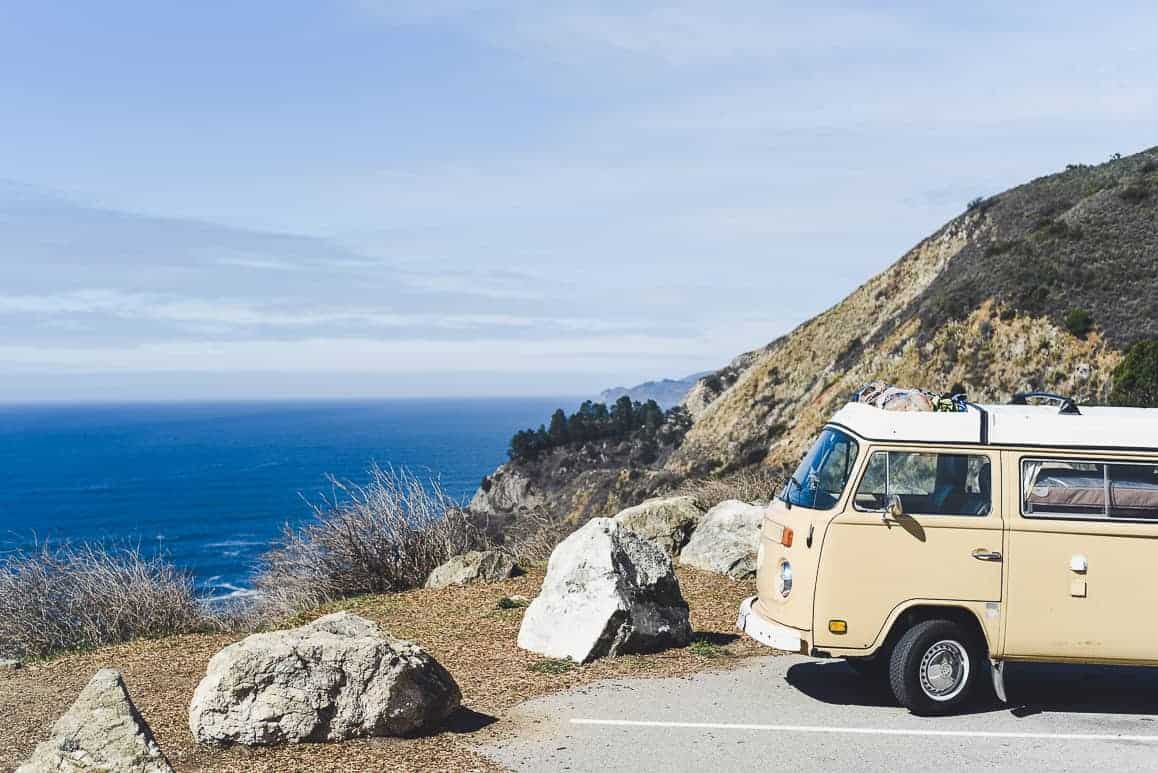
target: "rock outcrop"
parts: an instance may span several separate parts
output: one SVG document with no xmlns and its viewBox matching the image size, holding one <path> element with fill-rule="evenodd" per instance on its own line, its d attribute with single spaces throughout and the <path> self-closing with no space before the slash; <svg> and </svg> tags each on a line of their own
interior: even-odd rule
<svg viewBox="0 0 1158 773">
<path fill-rule="evenodd" d="M 258 745 L 310 741 L 339 741 L 359 737 L 411 734 L 442 721 L 460 705 L 461 693 L 452 676 L 432 657 L 415 644 L 389 637 L 375 623 L 348 612 L 339 612 L 296 629 L 253 635 L 220 651 L 209 663 L 207 674 L 196 689 L 189 711 L 189 726 L 195 738 L 201 743 Z"/>
<path fill-rule="evenodd" d="M 497 582 L 515 576 L 518 570 L 514 561 L 510 555 L 494 550 L 474 551 L 453 557 L 435 569 L 427 579 L 425 587 L 433 589 L 444 588 L 454 585 L 464 585 L 476 583 Z"/>
<path fill-rule="evenodd" d="M 127 773 L 172 773 L 172 768 L 157 745 L 150 729 L 133 704 L 120 673 L 109 668 L 97 672 L 69 709 L 53 726 L 51 737 L 39 745 L 27 762 L 17 768 L 17 773 L 50 773 L 92 771 Z"/>
<path fill-rule="evenodd" d="M 518 637 L 518 647 L 547 656 L 585 662 L 601 657 L 634 652 L 649 652 L 686 644 L 691 636 L 687 605 L 682 596 L 670 559 L 660 548 L 610 518 L 593 519 L 558 545 L 550 557 L 547 574 L 540 593 L 525 613 Z"/>
<path fill-rule="evenodd" d="M 5 658 L 0 658 L 0 671 L 9 670 L 16 670 L 22 667 L 22 661 L 17 659 Z"/>
<path fill-rule="evenodd" d="M 759 545 L 760 529 L 766 508 L 734 500 L 728 500 L 716 506 L 705 515 L 680 555 L 680 564 L 703 570 L 727 575 L 736 579 L 745 579 L 755 575 L 757 550 Z"/>
<path fill-rule="evenodd" d="M 527 476 L 509 465 L 504 465 L 485 478 L 469 504 L 469 510 L 480 515 L 495 515 L 534 511 L 544 504 L 544 499 Z"/>
<path fill-rule="evenodd" d="M 673 497 L 652 499 L 618 513 L 613 519 L 625 527 L 655 544 L 670 557 L 676 557 L 687 542 L 705 514 L 692 496 Z"/>
</svg>

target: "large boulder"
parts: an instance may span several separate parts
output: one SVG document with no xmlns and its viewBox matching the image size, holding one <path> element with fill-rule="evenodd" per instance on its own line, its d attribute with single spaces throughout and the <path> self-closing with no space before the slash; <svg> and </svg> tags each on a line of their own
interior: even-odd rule
<svg viewBox="0 0 1158 773">
<path fill-rule="evenodd" d="M 488 582 L 497 582 L 514 576 L 518 570 L 512 557 L 499 551 L 490 550 L 486 551 L 473 551 L 453 557 L 432 571 L 426 582 L 426 587 L 435 589 L 458 585 Z"/>
<path fill-rule="evenodd" d="M 540 654 L 580 662 L 627 653 L 655 651 L 688 643 L 691 635 L 687 605 L 683 598 L 669 557 L 655 545 L 610 518 L 595 518 L 564 540 L 552 553 L 540 594 L 527 609 L 518 636 L 518 647 Z"/>
<path fill-rule="evenodd" d="M 653 499 L 622 511 L 615 516 L 615 520 L 637 534 L 654 543 L 670 557 L 675 557 L 686 544 L 705 513 L 691 496 L 674 497 Z"/>
<path fill-rule="evenodd" d="M 109 668 L 97 672 L 69 709 L 53 726 L 51 737 L 36 748 L 29 760 L 17 769 L 17 773 L 50 773 L 92 771 L 113 771 L 129 773 L 172 773 L 172 768 L 157 745 L 150 729 L 133 704 L 120 673 Z"/>
<path fill-rule="evenodd" d="M 189 710 L 189 727 L 200 743 L 260 745 L 309 741 L 337 741 L 359 737 L 410 734 L 441 721 L 458 708 L 462 695 L 452 676 L 418 645 L 389 637 L 375 623 L 348 612 L 339 612 L 292 630 L 255 634 L 222 650 L 211 659 L 207 673 L 196 690 Z"/>
<path fill-rule="evenodd" d="M 766 508 L 734 500 L 728 500 L 712 508 L 704 517 L 681 552 L 679 559 L 680 564 L 703 570 L 727 575 L 735 579 L 745 579 L 754 576 L 756 571 L 756 558 L 760 537 L 760 529 Z"/>
</svg>

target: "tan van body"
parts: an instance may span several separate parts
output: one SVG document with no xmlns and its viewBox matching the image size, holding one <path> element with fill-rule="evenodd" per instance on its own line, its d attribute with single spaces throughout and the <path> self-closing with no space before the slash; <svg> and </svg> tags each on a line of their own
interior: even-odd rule
<svg viewBox="0 0 1158 773">
<path fill-rule="evenodd" d="M 1158 621 L 1140 601 L 1158 590 L 1158 410 L 1082 408 L 1078 415 L 1049 406 L 971 406 L 967 414 L 893 413 L 862 404 L 849 404 L 825 429 L 841 442 L 848 475 L 842 489 L 824 493 L 826 508 L 801 506 L 809 485 L 795 480 L 772 503 L 763 522 L 757 565 L 757 595 L 743 605 L 738 625 L 756 639 L 777 648 L 859 662 L 884 659 L 906 629 L 922 619 L 947 619 L 974 635 L 996 668 L 995 686 L 1001 696 L 1000 663 L 1019 660 L 1158 665 Z M 954 488 L 940 479 L 954 477 L 961 482 Z"/>
</svg>

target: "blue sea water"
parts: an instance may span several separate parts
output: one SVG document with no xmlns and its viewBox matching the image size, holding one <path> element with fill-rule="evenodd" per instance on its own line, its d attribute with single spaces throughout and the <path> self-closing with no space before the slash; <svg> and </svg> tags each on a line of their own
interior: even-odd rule
<svg viewBox="0 0 1158 773">
<path fill-rule="evenodd" d="M 286 524 L 311 517 L 307 502 L 332 493 L 326 475 L 363 483 L 372 464 L 405 468 L 423 477 L 436 477 L 446 492 L 457 499 L 469 498 L 483 477 L 504 460 L 509 439 L 516 429 L 541 424 L 556 407 L 573 405 L 575 399 L 531 398 L 249 403 L 0 406 L 0 552 L 46 540 L 131 542 L 147 551 L 161 550 L 170 561 L 192 573 L 203 596 L 218 598 L 245 593 L 257 558 Z"/>
</svg>

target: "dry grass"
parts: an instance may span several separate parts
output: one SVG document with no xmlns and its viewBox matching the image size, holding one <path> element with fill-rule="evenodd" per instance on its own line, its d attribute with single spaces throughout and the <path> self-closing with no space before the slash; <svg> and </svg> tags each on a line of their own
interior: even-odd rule
<svg viewBox="0 0 1158 773">
<path fill-rule="evenodd" d="M 286 527 L 278 544 L 262 557 L 256 584 L 271 615 L 278 616 L 309 609 L 349 596 L 397 591 L 422 586 L 431 571 L 451 557 L 482 545 L 483 533 L 471 523 L 457 502 L 446 495 L 436 481 L 423 482 L 409 472 L 375 467 L 370 469 L 371 481 L 363 486 L 331 479 L 336 491 L 334 497 L 314 506 L 314 520 L 299 528 Z"/>
<path fill-rule="evenodd" d="M 519 515 L 517 528 L 507 530 L 502 550 L 511 554 L 521 566 L 533 566 L 547 561 L 555 548 L 577 528 L 573 522 L 558 520 L 545 514 L 535 513 L 528 513 Z"/>
<path fill-rule="evenodd" d="M 703 657 L 703 646 L 601 660 L 560 673 L 544 673 L 531 669 L 541 658 L 517 649 L 515 642 L 524 609 L 497 609 L 498 599 L 518 595 L 535 597 L 542 580 L 542 569 L 502 583 L 351 598 L 310 613 L 309 617 L 344 608 L 375 620 L 394 635 L 416 641 L 432 653 L 452 672 L 462 688 L 465 708 L 446 731 L 417 739 L 379 739 L 333 744 L 307 744 L 268 749 L 214 750 L 196 747 L 187 728 L 186 707 L 211 655 L 240 636 L 233 634 L 187 635 L 152 641 L 138 641 L 40 663 L 0 676 L 0 769 L 10 769 L 27 756 L 99 667 L 121 669 L 132 695 L 176 769 L 183 771 L 494 771 L 498 767 L 470 750 L 481 726 L 527 698 L 606 678 L 629 676 L 675 676 L 724 667 L 748 655 L 769 652 L 734 633 L 735 610 L 742 599 L 753 592 L 753 583 L 679 568 L 678 573 L 698 640 L 712 642 L 716 657 Z"/>
<path fill-rule="evenodd" d="M 194 593 L 192 579 L 158 556 L 146 558 L 138 548 L 64 544 L 44 545 L 32 551 L 13 553 L 0 561 L 0 657 L 41 658 L 65 651 L 88 649 L 102 645 L 205 629 L 216 625 Z"/>
<path fill-rule="evenodd" d="M 771 501 L 783 483 L 784 477 L 779 469 L 763 465 L 755 465 L 738 470 L 722 477 L 688 479 L 676 490 L 676 494 L 693 496 L 702 508 L 709 509 L 722 502 L 733 499 L 751 503 L 766 503 Z"/>
</svg>

